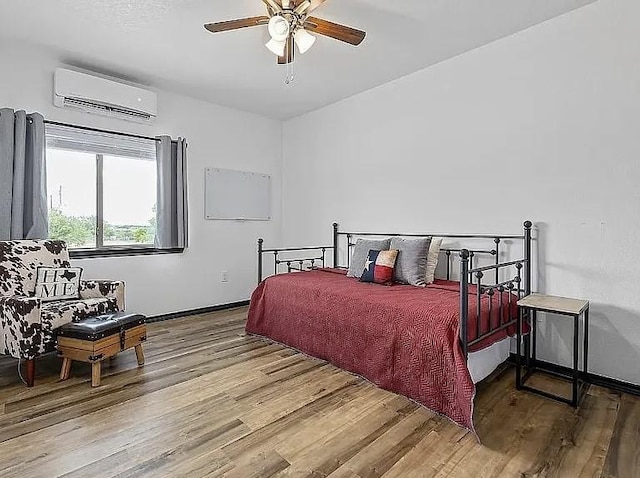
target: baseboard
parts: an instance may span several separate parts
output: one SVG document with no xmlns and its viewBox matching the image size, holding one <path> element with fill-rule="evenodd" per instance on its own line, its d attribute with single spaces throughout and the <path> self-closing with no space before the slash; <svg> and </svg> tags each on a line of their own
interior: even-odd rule
<svg viewBox="0 0 640 478">
<path fill-rule="evenodd" d="M 147 317 L 147 323 L 159 322 L 179 318 L 209 313 L 241 307 L 248 306 L 250 301 L 246 300 L 247 301 L 242 301 L 230 303 L 183 311 Z"/>
<path fill-rule="evenodd" d="M 640 396 L 640 385 L 638 385 L 607 377 L 592 373 L 588 373 L 587 376 L 589 383 L 598 386 L 629 394 Z M 571 375 L 573 372 L 571 368 L 544 361 L 538 360 L 536 362 L 536 366 L 539 370 L 561 375 Z M 515 365 L 516 354 L 512 353 L 510 355 L 509 362 L 514 363 Z"/>
</svg>

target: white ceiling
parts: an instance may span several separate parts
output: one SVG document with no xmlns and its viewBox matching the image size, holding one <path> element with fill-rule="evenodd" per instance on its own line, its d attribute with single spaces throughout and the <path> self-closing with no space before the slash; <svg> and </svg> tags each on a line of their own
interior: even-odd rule
<svg viewBox="0 0 640 478">
<path fill-rule="evenodd" d="M 296 57 L 296 82 L 288 87 L 284 83 L 284 67 L 276 65 L 275 58 L 263 45 L 267 40 L 266 27 L 258 27 L 213 35 L 204 30 L 203 23 L 265 14 L 261 0 L 0 0 L 0 34 L 7 38 L 45 45 L 60 52 L 60 61 L 137 81 L 158 88 L 171 90 L 224 105 L 280 119 L 291 118 L 408 74 L 594 1 L 588 0 L 329 0 L 315 12 L 316 16 L 364 30 L 369 34 L 361 46 L 354 47 L 322 36 L 306 55 Z"/>
</svg>

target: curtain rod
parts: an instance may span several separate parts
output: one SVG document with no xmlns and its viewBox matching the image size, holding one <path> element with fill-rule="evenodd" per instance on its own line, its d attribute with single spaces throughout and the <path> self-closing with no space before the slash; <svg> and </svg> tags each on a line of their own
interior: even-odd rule
<svg viewBox="0 0 640 478">
<path fill-rule="evenodd" d="M 59 122 L 48 120 L 44 120 L 44 123 L 53 125 L 74 128 L 89 131 L 112 134 L 117 135 L 130 137 L 154 141 L 158 141 L 157 138 L 138 135 L 107 130 L 77 125 Z"/>
</svg>

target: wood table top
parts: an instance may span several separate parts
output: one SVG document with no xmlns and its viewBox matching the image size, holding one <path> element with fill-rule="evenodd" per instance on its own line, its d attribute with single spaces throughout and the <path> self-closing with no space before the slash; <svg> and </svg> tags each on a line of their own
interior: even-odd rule
<svg viewBox="0 0 640 478">
<path fill-rule="evenodd" d="M 541 310 L 566 314 L 577 315 L 581 313 L 589 307 L 589 301 L 580 299 L 561 297 L 534 293 L 527 296 L 517 302 L 518 305 L 524 307 L 535 310 Z"/>
</svg>

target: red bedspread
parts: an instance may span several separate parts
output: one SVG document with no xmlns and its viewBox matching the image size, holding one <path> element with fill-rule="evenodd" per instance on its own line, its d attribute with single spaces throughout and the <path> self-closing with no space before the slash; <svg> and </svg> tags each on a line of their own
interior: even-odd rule
<svg viewBox="0 0 640 478">
<path fill-rule="evenodd" d="M 465 428 L 473 430 L 472 413 L 475 388 L 468 370 L 459 339 L 459 283 L 440 280 L 425 289 L 403 285 L 384 286 L 364 283 L 334 271 L 317 270 L 273 276 L 262 282 L 253 293 L 246 328 L 248 333 L 264 336 L 330 362 L 339 367 L 363 376 L 382 388 L 402 394 L 451 419 Z M 474 295 L 469 302 L 470 323 L 469 336 L 475 338 L 476 303 Z M 508 335 L 504 329 L 479 345 L 488 346 Z M 488 322 L 488 303 L 482 302 L 482 320 Z M 494 301 L 494 325 L 498 316 Z"/>
</svg>

